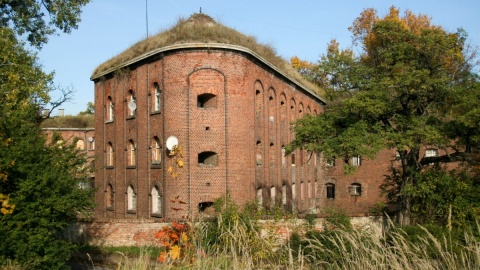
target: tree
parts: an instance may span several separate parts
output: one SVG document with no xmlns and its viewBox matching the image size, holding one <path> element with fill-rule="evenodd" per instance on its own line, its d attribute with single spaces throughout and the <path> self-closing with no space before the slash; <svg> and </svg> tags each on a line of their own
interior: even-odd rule
<svg viewBox="0 0 480 270">
<path fill-rule="evenodd" d="M 326 89 L 330 103 L 325 113 L 316 117 L 306 117 L 295 124 L 296 137 L 287 150 L 303 147 L 311 151 L 322 152 L 326 158 L 341 157 L 347 162 L 351 157 L 359 155 L 374 158 L 379 149 L 394 148 L 398 151 L 400 167 L 392 168 L 390 192 L 392 201 L 400 207 L 398 214 L 400 224 L 410 224 L 412 196 L 411 192 L 417 185 L 422 173 L 431 163 L 442 164 L 452 162 L 473 162 L 472 150 L 479 146 L 479 113 L 472 102 L 478 99 L 480 93 L 478 77 L 472 72 L 474 55 L 467 53 L 466 36 L 465 31 L 450 33 L 430 23 L 430 19 L 424 15 L 415 15 L 408 11 L 400 18 L 398 9 L 392 7 L 384 18 L 379 18 L 374 9 L 366 9 L 354 22 L 351 28 L 355 44 L 360 44 L 361 52 L 357 57 L 351 49 L 341 50 L 335 41 L 330 42 L 326 55 L 322 56 L 319 62 L 310 66 L 296 64 L 296 68 L 307 67 L 308 78 Z M 422 152 L 428 147 L 445 150 L 445 155 L 425 158 Z M 350 166 L 346 164 L 347 171 L 352 171 Z"/>
<path fill-rule="evenodd" d="M 80 183 L 85 180 L 84 165 L 85 160 L 75 148 L 75 144 L 69 145 L 62 143 L 56 137 L 49 143 L 41 132 L 40 125 L 43 109 L 52 102 L 49 97 L 52 83 L 52 74 L 47 74 L 42 71 L 35 56 L 23 48 L 23 44 L 18 42 L 13 31 L 7 28 L 0 28 L 0 64 L 0 107 L 0 197 L 2 208 L 0 216 L 0 265 L 9 260 L 16 261 L 28 269 L 61 269 L 73 250 L 73 245 L 57 236 L 70 224 L 76 220 L 78 214 L 87 211 L 92 208 L 91 190 L 80 189 Z"/>
<path fill-rule="evenodd" d="M 87 107 L 85 111 L 81 111 L 78 115 L 93 115 L 95 114 L 95 110 L 93 102 L 88 102 L 87 105 Z"/>
<path fill-rule="evenodd" d="M 56 28 L 66 33 L 70 33 L 72 29 L 76 29 L 80 20 L 81 8 L 91 0 L 25 0 L 21 1 L 13 0 L 0 1 L 0 27 L 7 28 L 12 27 L 18 35 L 26 35 L 28 41 L 32 45 L 40 48 L 48 40 L 48 36 L 54 33 Z"/>
</svg>

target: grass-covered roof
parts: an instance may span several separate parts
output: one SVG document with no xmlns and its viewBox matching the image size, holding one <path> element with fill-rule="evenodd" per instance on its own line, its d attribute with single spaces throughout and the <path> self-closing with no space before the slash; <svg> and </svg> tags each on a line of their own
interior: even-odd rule
<svg viewBox="0 0 480 270">
<path fill-rule="evenodd" d="M 222 25 L 216 22 L 210 17 L 204 14 L 197 13 L 192 15 L 189 19 L 179 19 L 177 23 L 171 28 L 146 39 L 140 41 L 118 55 L 105 62 L 96 68 L 92 76 L 94 78 L 110 70 L 114 70 L 125 63 L 143 55 L 156 49 L 177 44 L 194 43 L 208 43 L 227 44 L 241 46 L 249 49 L 264 59 L 284 73 L 317 94 L 321 94 L 319 88 L 306 80 L 285 60 L 278 55 L 273 47 L 269 45 L 261 44 L 254 37 L 243 34 L 231 28 Z"/>
</svg>

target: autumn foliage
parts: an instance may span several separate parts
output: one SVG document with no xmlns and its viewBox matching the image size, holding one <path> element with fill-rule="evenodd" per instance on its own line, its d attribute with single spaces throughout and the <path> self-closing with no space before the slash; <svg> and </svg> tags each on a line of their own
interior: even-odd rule
<svg viewBox="0 0 480 270">
<path fill-rule="evenodd" d="M 159 231 L 154 236 L 161 245 L 161 246 L 165 247 L 165 251 L 161 252 L 158 258 L 158 261 L 163 263 L 166 262 L 174 262 L 185 257 L 193 247 L 192 241 L 189 236 L 190 230 L 190 226 L 186 223 L 181 223 L 174 221 L 171 225 L 165 226 Z"/>
</svg>

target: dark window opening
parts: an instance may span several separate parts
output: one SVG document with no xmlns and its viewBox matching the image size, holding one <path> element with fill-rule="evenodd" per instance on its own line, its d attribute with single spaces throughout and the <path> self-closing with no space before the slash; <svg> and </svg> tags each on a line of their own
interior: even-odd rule
<svg viewBox="0 0 480 270">
<path fill-rule="evenodd" d="M 217 153 L 213 152 L 203 152 L 199 154 L 198 155 L 198 164 L 201 166 L 217 166 L 218 162 L 218 157 Z"/>
<path fill-rule="evenodd" d="M 197 96 L 197 107 L 202 108 L 213 108 L 217 107 L 217 100 L 216 95 L 208 93 L 206 93 Z"/>
<path fill-rule="evenodd" d="M 212 202 L 202 202 L 198 204 L 198 208 L 200 212 L 204 212 L 207 208 L 211 207 L 215 204 Z"/>
<path fill-rule="evenodd" d="M 334 199 L 335 197 L 335 185 L 333 184 L 326 184 L 326 193 L 327 199 Z"/>
</svg>

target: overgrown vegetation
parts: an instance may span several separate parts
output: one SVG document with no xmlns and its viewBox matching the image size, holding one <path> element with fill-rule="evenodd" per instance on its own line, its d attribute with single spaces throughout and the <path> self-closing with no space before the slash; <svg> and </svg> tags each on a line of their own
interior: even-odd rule
<svg viewBox="0 0 480 270">
<path fill-rule="evenodd" d="M 102 252 L 117 256 L 116 269 L 136 270 L 149 269 L 310 269 L 387 269 L 391 270 L 416 269 L 480 269 L 480 226 L 473 227 L 466 231 L 455 230 L 451 231 L 438 225 L 400 227 L 390 222 L 383 233 L 363 228 L 354 228 L 342 211 L 329 211 L 330 216 L 326 219 L 322 231 L 310 225 L 297 226 L 288 239 L 280 241 L 275 232 L 267 230 L 268 226 L 260 224 L 257 218 L 260 214 L 257 208 L 251 207 L 256 204 L 250 204 L 240 209 L 228 196 L 226 200 L 218 200 L 215 205 L 217 214 L 214 220 L 205 220 L 195 224 L 188 232 L 188 237 L 193 241 L 188 253 L 176 260 L 156 260 L 165 249 L 152 247 L 121 249 L 102 248 Z"/>
<path fill-rule="evenodd" d="M 70 116 L 70 115 L 65 116 L 61 116 L 45 119 L 41 124 L 41 128 L 94 128 L 94 115 L 85 114 L 85 115 Z"/>
<path fill-rule="evenodd" d="M 118 55 L 114 57 L 97 67 L 93 73 L 92 78 L 108 70 L 120 68 L 122 64 L 126 62 L 153 50 L 167 46 L 176 44 L 197 42 L 204 43 L 220 43 L 236 45 L 248 48 L 268 61 L 290 76 L 318 94 L 322 94 L 317 86 L 307 81 L 293 68 L 285 60 L 278 56 L 275 50 L 272 46 L 258 43 L 255 37 L 243 34 L 231 28 L 221 25 L 208 16 L 203 14 L 194 14 L 188 19 L 179 19 L 177 23 L 171 28 L 137 43 Z"/>
</svg>

